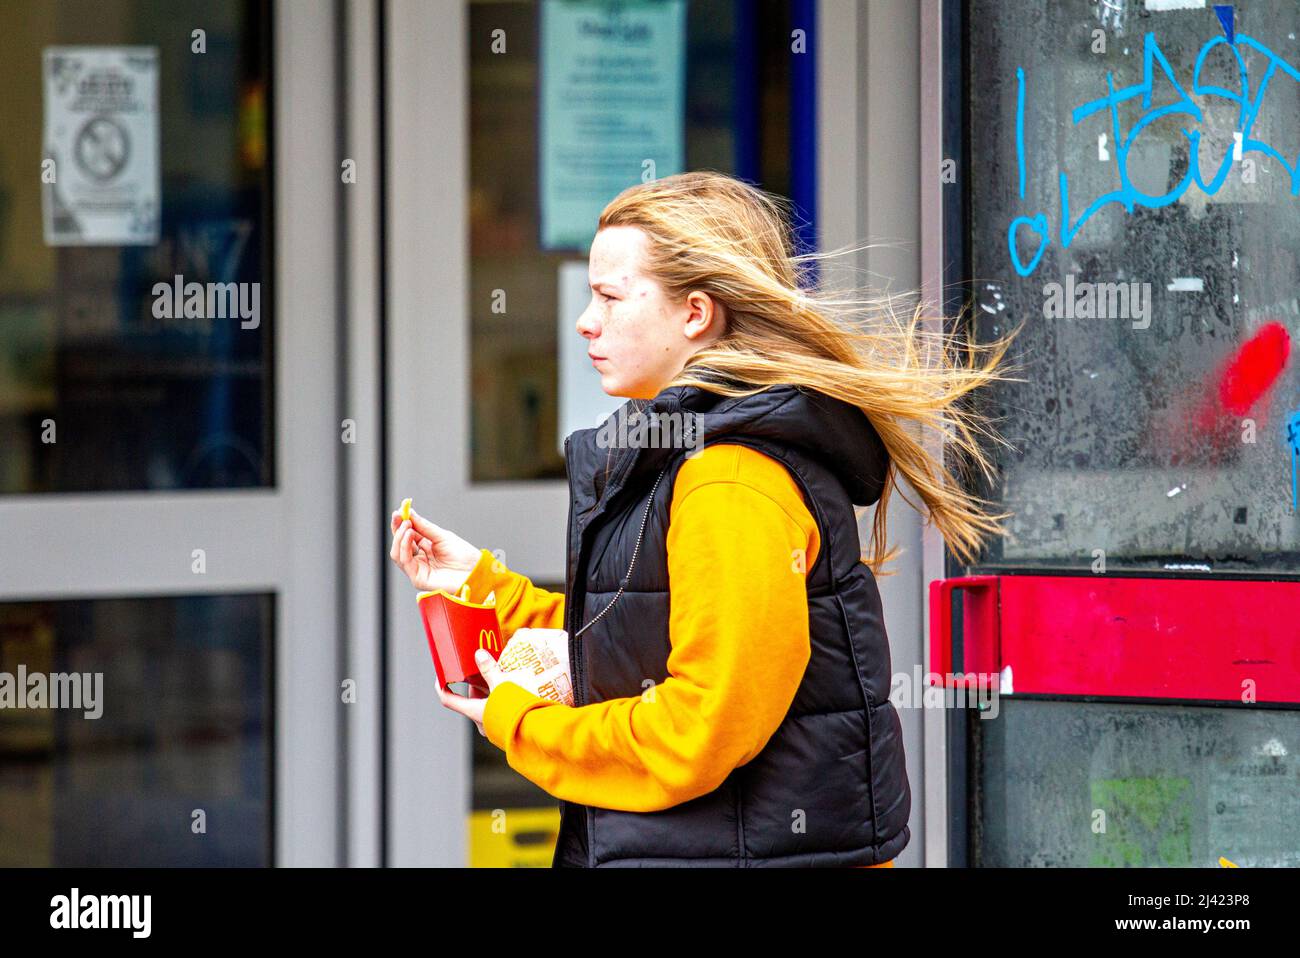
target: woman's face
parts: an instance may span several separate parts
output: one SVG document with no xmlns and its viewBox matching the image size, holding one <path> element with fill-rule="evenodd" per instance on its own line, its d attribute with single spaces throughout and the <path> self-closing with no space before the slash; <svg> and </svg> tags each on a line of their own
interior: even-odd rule
<svg viewBox="0 0 1300 958">
<path fill-rule="evenodd" d="M 600 230 L 594 238 L 589 257 L 589 280 L 593 299 L 576 324 L 578 332 L 588 340 L 588 353 L 601 377 L 602 390 L 613 397 L 651 399 L 683 368 L 689 356 L 721 335 L 723 328 L 723 310 L 708 294 L 692 290 L 681 303 L 670 303 L 659 283 L 641 271 L 649 237 L 638 227 L 616 226 Z"/>
</svg>

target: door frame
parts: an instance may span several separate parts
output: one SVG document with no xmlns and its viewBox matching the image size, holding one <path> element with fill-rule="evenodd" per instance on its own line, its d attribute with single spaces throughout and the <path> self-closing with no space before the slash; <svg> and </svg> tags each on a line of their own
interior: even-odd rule
<svg viewBox="0 0 1300 958">
<path fill-rule="evenodd" d="M 384 865 L 384 748 L 386 696 L 385 672 L 384 587 L 390 564 L 387 554 L 390 537 L 383 485 L 385 454 L 383 363 L 385 347 L 383 264 L 384 126 L 382 57 L 383 12 L 380 0 L 336 0 L 339 10 L 338 76 L 347 78 L 338 87 L 336 101 L 342 116 L 338 156 L 355 163 L 356 177 L 343 188 L 339 207 L 339 295 L 342 302 L 339 422 L 350 421 L 356 430 L 356 442 L 346 446 L 340 473 L 344 518 L 341 531 L 342 675 L 355 681 L 356 700 L 345 709 L 341 735 L 346 764 L 339 790 L 342 807 L 339 819 L 347 866 L 374 867 Z"/>
<path fill-rule="evenodd" d="M 923 103 L 938 106 L 921 112 L 921 169 L 927 173 L 921 177 L 921 267 L 923 295 L 927 302 L 944 303 L 946 275 L 945 188 L 940 175 L 945 149 L 945 51 L 943 30 L 944 0 L 922 0 L 921 15 L 920 79 Z M 948 710 L 924 709 L 924 788 L 923 792 L 924 860 L 927 867 L 949 867 L 950 832 Z M 922 585 L 946 577 L 944 542 L 932 526 L 924 529 L 922 553 Z M 930 650 L 931 609 L 923 591 L 919 600 L 922 607 L 923 637 L 923 670 L 928 669 Z M 930 453 L 942 461 L 943 443 L 933 438 L 928 446 Z M 927 327 L 934 332 L 939 323 L 929 322 Z M 959 181 L 953 188 L 962 188 Z"/>
<path fill-rule="evenodd" d="M 468 186 L 468 11 L 463 0 L 387 0 L 384 29 L 385 221 L 386 348 L 383 356 L 386 442 L 384 500 L 393 507 L 410 496 L 421 513 L 482 548 L 505 548 L 505 562 L 535 579 L 563 580 L 563 536 L 568 494 L 563 481 L 471 484 L 469 463 Z M 388 865 L 458 867 L 468 862 L 467 818 L 472 791 L 471 725 L 439 704 L 413 587 L 391 567 L 385 580 L 387 730 L 384 857 Z"/>
</svg>

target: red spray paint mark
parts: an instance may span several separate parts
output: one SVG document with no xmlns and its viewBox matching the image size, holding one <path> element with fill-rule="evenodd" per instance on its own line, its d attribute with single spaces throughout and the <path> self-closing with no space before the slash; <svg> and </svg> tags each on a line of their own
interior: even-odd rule
<svg viewBox="0 0 1300 958">
<path fill-rule="evenodd" d="M 1191 392 L 1184 394 L 1187 405 L 1177 400 L 1163 419 L 1166 426 L 1156 432 L 1158 453 L 1168 456 L 1171 465 L 1219 465 L 1233 445 L 1241 441 L 1241 419 L 1249 413 L 1277 382 L 1289 356 L 1290 337 L 1282 323 L 1274 321 L 1265 324 L 1243 343 L 1207 378 L 1199 392 L 1202 398 L 1193 400 Z M 1190 415 L 1178 411 L 1189 408 Z"/>
<path fill-rule="evenodd" d="M 1277 322 L 1269 322 L 1243 344 L 1224 369 L 1219 379 L 1218 390 L 1219 399 L 1225 410 L 1236 415 L 1243 415 L 1272 387 L 1283 369 L 1289 354 L 1289 336 L 1284 326 Z"/>
<path fill-rule="evenodd" d="M 1203 433 L 1211 433 L 1231 420 L 1244 415 L 1264 396 L 1277 380 L 1286 362 L 1289 352 L 1289 336 L 1284 326 L 1276 321 L 1263 326 L 1220 366 L 1207 385 L 1211 387 L 1194 418 L 1197 429 Z"/>
</svg>

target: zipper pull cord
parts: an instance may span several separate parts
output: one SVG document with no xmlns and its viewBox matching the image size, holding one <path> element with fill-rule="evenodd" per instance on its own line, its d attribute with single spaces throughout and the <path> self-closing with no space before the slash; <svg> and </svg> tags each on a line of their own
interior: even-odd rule
<svg viewBox="0 0 1300 958">
<path fill-rule="evenodd" d="M 575 633 L 575 638 L 597 621 L 611 608 L 624 591 L 629 582 L 637 557 L 655 492 L 668 467 L 666 465 L 657 478 L 652 488 L 643 514 L 639 531 L 628 570 L 614 596 L 606 606 L 589 622 Z"/>
</svg>

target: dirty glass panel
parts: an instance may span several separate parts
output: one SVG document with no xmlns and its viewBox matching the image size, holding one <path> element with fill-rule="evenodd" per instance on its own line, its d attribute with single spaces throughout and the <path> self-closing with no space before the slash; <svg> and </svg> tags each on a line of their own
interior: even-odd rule
<svg viewBox="0 0 1300 958">
<path fill-rule="evenodd" d="M 273 637 L 274 595 L 253 594 L 0 603 L 0 867 L 266 866 L 270 859 L 272 726 L 269 669 Z"/>
<path fill-rule="evenodd" d="M 254 487 L 272 485 L 269 107 L 269 4 L 255 0 L 9 0 L 0 7 L 0 81 L 4 90 L 0 144 L 0 494 Z"/>
<path fill-rule="evenodd" d="M 1291 343 L 1300 321 L 1300 70 L 1300 4 L 1250 1 L 1235 3 L 1232 22 L 1221 22 L 1212 8 L 1161 10 L 1142 2 L 1043 4 L 1035 0 L 974 0 L 970 7 L 969 172 L 957 181 L 971 195 L 970 272 L 978 336 L 985 341 L 1026 323 L 1013 354 L 1028 381 L 1004 386 L 991 395 L 990 410 L 1016 451 L 1000 451 L 998 483 L 986 492 L 1016 515 L 989 557 L 993 563 L 1090 568 L 1103 554 L 1108 568 L 1291 571 L 1299 570 L 1296 453 L 1300 437 L 1300 375 Z"/>
<path fill-rule="evenodd" d="M 1219 867 L 1220 856 L 1242 867 L 1300 867 L 1300 772 L 1296 757 L 1300 742 L 1300 712 L 1235 708 L 1120 706 L 1098 703 L 1068 703 L 1001 698 L 996 719 L 971 718 L 970 727 L 979 785 L 973 800 L 973 865 L 985 867 Z"/>
</svg>

